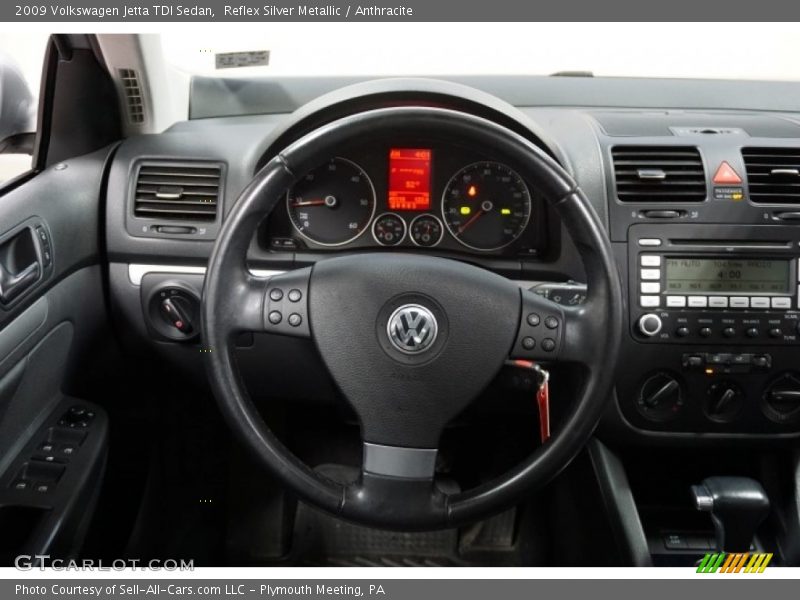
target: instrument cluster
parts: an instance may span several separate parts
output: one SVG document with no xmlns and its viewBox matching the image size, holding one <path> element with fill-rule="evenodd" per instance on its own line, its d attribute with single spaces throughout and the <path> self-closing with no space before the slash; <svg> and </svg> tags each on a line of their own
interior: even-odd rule
<svg viewBox="0 0 800 600">
<path fill-rule="evenodd" d="M 492 158 L 456 145 L 431 144 L 412 139 L 411 143 L 378 144 L 345 150 L 301 176 L 287 193 L 282 210 L 278 210 L 267 226 L 267 243 L 272 250 L 300 249 L 324 252 L 357 248 L 410 248 L 509 256 L 534 256 L 542 250 L 543 209 L 536 190 L 511 167 Z"/>
</svg>

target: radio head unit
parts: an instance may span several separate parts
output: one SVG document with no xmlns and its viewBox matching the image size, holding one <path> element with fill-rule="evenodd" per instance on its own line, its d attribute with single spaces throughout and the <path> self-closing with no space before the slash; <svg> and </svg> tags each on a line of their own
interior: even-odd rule
<svg viewBox="0 0 800 600">
<path fill-rule="evenodd" d="M 763 344 L 793 344 L 800 340 L 798 325 L 798 259 L 800 255 L 800 231 L 784 226 L 735 226 L 710 228 L 698 225 L 677 225 L 662 227 L 638 225 L 630 229 L 638 235 L 629 239 L 632 334 L 641 341 L 688 343 Z M 721 236 L 717 238 L 704 237 L 710 233 Z"/>
</svg>

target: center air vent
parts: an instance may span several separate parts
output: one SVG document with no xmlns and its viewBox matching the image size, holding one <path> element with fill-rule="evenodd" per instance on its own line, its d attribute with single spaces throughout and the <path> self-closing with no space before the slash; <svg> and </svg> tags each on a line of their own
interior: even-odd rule
<svg viewBox="0 0 800 600">
<path fill-rule="evenodd" d="M 215 221 L 220 196 L 221 178 L 221 166 L 212 164 L 184 164 L 155 163 L 141 165 L 138 172 L 135 189 L 134 216 L 162 220 L 201 221 Z"/>
<path fill-rule="evenodd" d="M 617 146 L 612 149 L 617 195 L 619 201 L 644 203 L 655 202 L 701 202 L 706 199 L 707 191 L 705 173 L 702 160 L 696 147 L 668 146 Z"/>
<path fill-rule="evenodd" d="M 747 173 L 749 196 L 750 200 L 755 203 L 786 204 L 800 204 L 800 149 L 796 148 L 743 148 L 742 153 Z"/>
</svg>

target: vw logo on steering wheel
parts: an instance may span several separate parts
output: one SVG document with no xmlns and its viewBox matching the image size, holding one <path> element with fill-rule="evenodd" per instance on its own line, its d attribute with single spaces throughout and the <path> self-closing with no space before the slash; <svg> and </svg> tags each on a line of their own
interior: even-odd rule
<svg viewBox="0 0 800 600">
<path fill-rule="evenodd" d="M 396 309 L 391 315 L 387 324 L 387 332 L 392 345 L 398 350 L 407 354 L 418 354 L 430 348 L 436 340 L 438 332 L 437 322 L 432 312 L 428 309 L 418 304 L 406 304 Z"/>
</svg>

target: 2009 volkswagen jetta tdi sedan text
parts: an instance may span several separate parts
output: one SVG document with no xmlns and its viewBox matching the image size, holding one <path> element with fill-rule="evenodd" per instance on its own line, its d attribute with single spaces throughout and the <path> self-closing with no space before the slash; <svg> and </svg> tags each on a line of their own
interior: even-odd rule
<svg viewBox="0 0 800 600">
<path fill-rule="evenodd" d="M 7 47 L 0 72 L 0 158 L 32 155 L 34 168 L 4 181 L 0 199 L 0 559 L 8 566 L 20 556 L 48 555 L 54 559 L 192 560 L 198 565 L 642 565 L 693 565 L 710 551 L 771 553 L 771 565 L 800 564 L 797 439 L 800 434 L 800 83 L 738 79 L 593 76 L 586 72 L 501 75 L 493 71 L 409 78 L 260 71 L 280 65 L 281 53 L 262 44 L 202 56 L 187 38 L 149 35 L 56 35 L 47 39 L 40 93 L 31 92 L 30 75 Z"/>
</svg>

